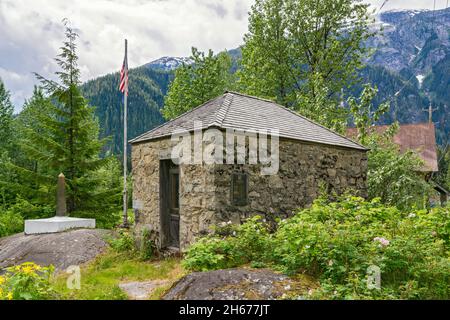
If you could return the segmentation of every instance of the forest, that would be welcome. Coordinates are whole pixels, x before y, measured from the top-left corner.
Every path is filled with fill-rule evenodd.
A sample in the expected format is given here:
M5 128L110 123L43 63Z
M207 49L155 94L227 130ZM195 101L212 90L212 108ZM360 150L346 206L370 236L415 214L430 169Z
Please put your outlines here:
M381 31L372 29L373 19L368 6L358 1L308 0L256 0L249 14L249 25L239 54L204 52L192 47L191 64L184 64L174 71L156 70L143 66L129 71L129 135L133 137L180 115L228 90L232 90L272 100L342 135L349 126L357 127L357 141L368 148L367 200L349 192L343 195L322 193L310 207L298 209L296 213L273 228L256 216L239 226L219 226L188 249L181 263L187 272L213 270L248 265L257 268L271 268L288 275L309 274L321 285L309 297L317 299L449 299L450 275L450 206L430 201L436 194L432 183L438 183L450 190L449 106L450 54L434 66L422 85L406 69L403 75L366 62L373 52L365 43ZM119 73L112 73L85 83L80 82L77 43L79 36L68 20L64 20L61 30L65 37L55 61L59 68L53 81L35 73L40 82L19 113L15 114L8 89L0 80L0 238L22 232L25 219L52 217L55 213L56 179L60 171L66 175L67 210L70 216L96 218L98 228L115 230L121 222L122 172L121 160L122 133L122 94L118 89ZM439 123L439 170L428 182L419 171L424 162L412 150L402 153L392 140L400 123L428 121L427 115L422 109L427 109L431 98L437 111L433 115ZM41 299L70 298L70 294L54 289L49 281L36 282L36 287L22 297L24 288L15 288L14 276L33 273L40 267L14 268L0 283L0 299L33 298ZM133 231L120 230L118 238L110 241L118 264L133 261L128 254L137 254L141 260L157 257L155 243L147 243L136 249ZM366 287L365 270L374 263L381 268L387 284L379 291L371 291ZM382 134L374 134L369 127L380 123L389 123L391 128ZM126 259L117 258L120 252L127 252ZM422 88L429 88L429 97L423 93ZM98 268L110 268L110 261ZM432 47L432 36L427 45Z

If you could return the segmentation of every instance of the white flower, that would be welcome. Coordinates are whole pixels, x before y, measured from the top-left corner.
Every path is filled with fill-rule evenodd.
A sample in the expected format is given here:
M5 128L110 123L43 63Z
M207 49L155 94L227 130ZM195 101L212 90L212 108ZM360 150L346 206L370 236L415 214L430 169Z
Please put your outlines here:
M417 216L414 214L414 213L410 213L408 216L408 218L413 218Z
M390 241L384 238L380 237L376 237L372 240L375 241L376 241L380 243L382 247L383 246L388 246L390 243Z
M334 263L332 259L331 258L328 262L328 266L332 266Z

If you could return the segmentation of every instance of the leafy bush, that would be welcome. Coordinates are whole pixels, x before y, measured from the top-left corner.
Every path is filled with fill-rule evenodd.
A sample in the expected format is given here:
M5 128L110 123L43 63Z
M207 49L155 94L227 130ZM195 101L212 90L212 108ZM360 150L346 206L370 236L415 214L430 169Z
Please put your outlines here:
M24 226L24 222L22 217L21 215L11 211L8 211L0 213L0 237L6 236L9 235L23 231Z
M117 232L119 233L117 237L112 237L114 238L109 239L109 243L112 248L116 251L119 252L134 251L135 249L135 244L134 239L130 231L121 229Z
M368 171L367 176L368 194L370 199L379 197L383 203L403 209L407 209L413 207L423 208L427 206L429 195L433 193L433 188L423 178L418 172L423 167L424 162L411 150L401 153L398 146L393 141L393 137L398 129L398 124L394 124L382 134L373 133L363 141L371 149L368 153Z
M271 242L267 227L262 221L260 216L256 216L239 226L231 225L231 223L226 223L216 229L213 236L202 238L188 249L186 257L182 264L188 269L205 271L233 267L245 263L253 261L258 264L267 259L265 252L270 252Z
M151 237L151 231L145 228L142 232L140 244L140 255L141 259L146 260L148 260L154 256L156 252L156 247Z
M412 210L404 212L394 207L384 206L378 198L369 202L357 197L345 196L337 202L329 203L322 199L317 200L310 208L302 210L292 217L280 222L277 229L273 234L269 234L265 225L259 218L253 218L241 226L237 226L231 235L219 236L215 234L201 239L188 249L184 263L185 267L194 270L207 270L231 267L250 262L254 266L269 265L288 274L307 273L318 277L321 283L321 288L315 292L314 297L362 299L370 298L433 299L448 299L450 295L449 289L450 277L450 256L449 252L450 212L449 208L437 208L430 210ZM369 289L368 284L368 271L375 267L381 271L381 289Z
M400 212L397 208L383 206L377 198L369 203L360 198L351 197L336 203L325 203L318 201L309 209L302 210L296 216L281 223L273 237L274 249L273 261L284 271L290 273L302 271L317 275L326 284L322 288L326 294L330 294L327 288L333 288L331 296L338 298L370 298L395 296L399 298L449 298L450 266L448 240L448 226L449 208L432 209L429 213L425 210L418 210L407 213ZM379 266L381 273L381 290L368 290L367 285L367 272L370 266Z
M29 219L46 218L54 215L54 208L49 206L45 206L34 204L18 196L16 199L14 204L0 213L0 237L10 235L15 233L22 232L24 227L24 219Z
M55 291L50 287L50 278L54 270L52 266L48 267L42 267L31 262L27 262L20 265L14 266L6 269L6 274L0 277L0 300L39 300L52 299L56 297Z
M47 218L55 215L55 209L53 206L49 206L40 204L36 204L29 201L19 196L17 196L15 203L8 210L18 214L19 214L25 219L32 219Z

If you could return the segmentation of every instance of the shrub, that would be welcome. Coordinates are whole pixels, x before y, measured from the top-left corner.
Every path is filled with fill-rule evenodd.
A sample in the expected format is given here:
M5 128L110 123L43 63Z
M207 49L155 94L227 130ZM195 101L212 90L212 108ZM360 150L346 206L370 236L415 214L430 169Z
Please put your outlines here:
M24 226L24 222L22 217L21 215L11 211L6 211L1 213L0 214L0 237L1 237L17 233L23 231Z
M134 251L135 249L135 244L134 239L130 231L120 229L118 232L118 236L113 238L109 239L109 243L112 248L116 251L119 252Z
M143 229L141 237L140 246L140 255L141 259L145 260L149 260L150 259L155 255L156 251L156 247L151 237L151 231L148 229Z
M191 270L204 271L228 268L244 263L240 258L240 254L235 251L235 239L230 239L224 240L217 237L204 237L194 244L188 249L186 257L183 261L183 266Z
M369 203L360 198L350 197L336 203L315 202L311 208L300 211L296 216L281 223L274 237L274 260L285 272L293 273L299 270L318 275L323 281L339 286L339 290L334 289L333 295L340 298L358 298L388 296L395 294L400 298L443 298L449 296L448 287L450 278L449 250L444 238L446 234L442 225L447 223L449 215L448 209L436 209L431 211L419 210L404 213L393 207L387 207L381 204L377 198ZM367 271L370 266L378 266L381 272L381 290L368 290L367 285ZM406 289L401 291L398 287Z
M407 209L413 206L420 207L425 207L428 201L429 194L433 192L432 188L417 171L424 165L423 161L412 151L401 153L398 146L392 142L392 138L398 128L395 124L388 131L381 135L373 133L369 138L366 145L370 148L368 155L368 166L367 181L369 198L374 198L379 197L383 203L390 205L394 205L402 209Z
M239 226L233 225L230 223L226 223L216 229L214 235L207 237L201 239L190 247L187 252L186 258L183 263L186 268L193 270L198 270L202 271L228 268L252 261L256 264L260 264L267 259L266 252L270 252L271 243L267 227L262 221L260 216L256 216Z
M359 197L344 196L337 202L329 203L322 199L316 200L310 208L299 211L296 215L280 222L274 234L268 233L264 223L258 218L252 219L241 226L236 226L232 235L219 236L213 235L201 239L188 250L184 262L187 269L206 270L231 267L250 262L254 266L270 265L288 274L303 272L316 276L321 281L321 288L314 293L315 298L366 299L396 298L405 299L446 299L450 298L449 285L450 281L449 224L449 208L437 208L430 210L412 210L404 212L394 207L384 206L378 198L368 202ZM368 288L368 271L375 266L381 271L381 289L372 289Z
M53 207L34 204L18 196L15 203L7 209L4 209L0 214L0 237L10 235L15 233L22 232L24 227L24 219L29 219L46 218L54 215L54 209Z
M0 276L0 300L37 300L54 299L56 296L55 292L50 285L50 278L54 270L52 266L48 267L42 267L31 262L27 262L20 265L14 266L6 269L6 274Z
M40 204L33 203L19 196L18 196L15 203L9 208L9 211L19 214L25 219L32 219L47 218L55 215L55 209L53 206L49 206Z

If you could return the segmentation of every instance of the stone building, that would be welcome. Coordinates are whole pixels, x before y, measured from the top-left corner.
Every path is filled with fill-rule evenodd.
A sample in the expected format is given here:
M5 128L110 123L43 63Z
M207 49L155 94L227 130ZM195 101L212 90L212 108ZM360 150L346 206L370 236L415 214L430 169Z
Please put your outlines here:
M210 231L212 225L224 222L240 223L251 215L260 214L270 219L292 215L298 208L309 205L318 195L322 188L338 194L350 189L357 191L361 196L366 196L367 149L349 139L323 127L274 102L233 92L226 93L132 140L133 205L136 215L136 231L150 230L159 247L176 247L184 249L199 236ZM186 142L184 149L179 147L182 141Z

